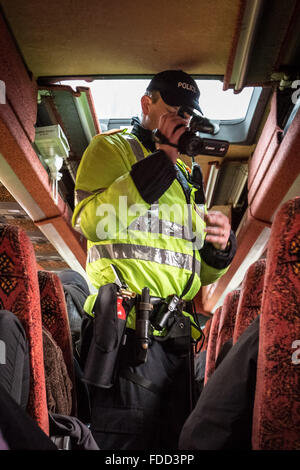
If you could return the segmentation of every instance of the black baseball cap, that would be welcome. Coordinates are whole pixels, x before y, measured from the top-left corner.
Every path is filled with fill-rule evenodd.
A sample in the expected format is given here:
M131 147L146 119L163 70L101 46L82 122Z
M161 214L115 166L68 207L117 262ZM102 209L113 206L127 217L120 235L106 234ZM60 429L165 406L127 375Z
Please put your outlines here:
M181 70L167 70L157 74L153 77L148 86L146 91L150 91L155 90L159 91L162 98L165 103L171 106L187 106L191 108L196 109L203 114L199 104L200 91L194 79L189 75Z

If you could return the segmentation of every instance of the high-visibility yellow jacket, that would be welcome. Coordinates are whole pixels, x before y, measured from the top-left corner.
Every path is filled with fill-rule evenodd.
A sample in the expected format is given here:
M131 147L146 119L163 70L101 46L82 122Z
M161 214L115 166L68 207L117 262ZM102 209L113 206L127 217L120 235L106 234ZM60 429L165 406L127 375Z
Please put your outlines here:
M148 204L141 196L130 174L133 165L138 161L147 157L150 153L135 136L125 131L109 135L102 134L95 136L83 155L77 174L76 185L76 204L72 222L75 227L79 228L88 241L88 251L86 271L92 283L97 289L101 286L114 281L114 274L110 266L112 262L121 272L130 289L139 294L145 286L149 287L150 295L163 298L172 294L181 295L192 273L194 261L195 274L191 287L183 298L187 300L192 300L202 285L213 283L229 268L217 269L205 263L201 257L200 250L204 242L204 215L207 207L195 204L195 188L187 181L188 169L182 161L178 160L177 167L185 178L190 190L189 198L190 211L182 185L176 178L155 204ZM92 312L95 296L89 296L84 308L88 313ZM134 319L129 320L129 325L134 323ZM191 240L196 236L193 244ZM191 221L193 230L191 234Z

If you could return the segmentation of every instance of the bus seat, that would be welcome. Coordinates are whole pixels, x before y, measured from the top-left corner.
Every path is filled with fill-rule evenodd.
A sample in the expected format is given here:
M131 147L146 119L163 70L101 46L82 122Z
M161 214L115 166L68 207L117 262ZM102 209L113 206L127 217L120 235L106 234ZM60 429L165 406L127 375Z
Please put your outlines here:
M299 361L300 351L299 347L300 333L300 196L283 204L275 216L271 231L268 249L266 265L265 280L260 319L259 346L252 435L252 445L254 450L300 450L300 390L299 386L300 368Z
M43 325L50 334L62 352L64 361L70 378L73 385L72 390L72 414L76 417L76 394L74 372L73 356L72 341L67 310L64 293L61 281L55 273L44 271L38 271L38 276L40 291L41 302L42 320Z
M30 389L29 400L27 410L29 414L47 435L49 432L49 425L46 394L43 355L43 346L41 312L38 280L36 262L34 250L32 244L27 235L23 230L16 226L4 225L0 225L0 273L1 277L0 286L0 308L9 310L15 314L21 322L26 333L29 345L30 363Z
M219 327L216 346L216 361L222 348L228 340L232 340L233 336L234 329L237 309L239 301L240 295L240 290L236 289L236 290L229 292L225 297L220 318Z
M87 282L81 274L71 269L65 269L57 274L61 282L64 292L65 300L68 316L72 341L75 380L76 404L77 417L84 423L90 423L90 403L89 390L87 384L82 381L83 376L83 372L81 367L80 352L81 326L84 313L83 307L86 299L90 294L89 288Z
M46 386L48 411L51 413L55 413L66 416L70 416L72 411L72 390L73 386L70 378L67 369L63 356L62 351L53 338L50 332L43 326L43 339L44 355L45 377Z
M263 291L266 260L264 259L260 259L251 265L248 269L243 280L242 285L240 298L237 310L233 336L233 344L235 344L239 338L260 312Z
M218 307L214 313L212 318L209 336L207 348L205 373L204 384L206 384L209 378L215 369L216 351L216 346L218 334L219 324L222 307Z

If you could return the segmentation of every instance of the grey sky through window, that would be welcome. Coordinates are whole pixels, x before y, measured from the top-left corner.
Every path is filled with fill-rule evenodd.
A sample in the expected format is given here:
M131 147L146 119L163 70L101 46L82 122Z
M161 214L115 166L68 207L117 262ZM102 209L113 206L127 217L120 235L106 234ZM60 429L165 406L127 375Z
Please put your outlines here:
M77 86L83 86L91 88L97 114L99 119L120 118L129 118L136 115L140 115L140 98L144 93L150 80L138 79L100 79L92 82L80 81L75 80L60 82L61 84L73 86L74 90ZM232 90L222 91L223 85L221 81L215 80L196 80L200 90L200 106L205 116L211 119L224 120L229 120L242 119L245 117L252 94L253 88L245 88L240 94L234 94Z

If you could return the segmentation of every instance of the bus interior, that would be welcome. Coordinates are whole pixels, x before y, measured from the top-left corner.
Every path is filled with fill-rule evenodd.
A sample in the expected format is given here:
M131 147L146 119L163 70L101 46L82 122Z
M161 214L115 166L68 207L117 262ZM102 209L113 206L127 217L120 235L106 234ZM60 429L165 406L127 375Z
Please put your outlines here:
M85 271L87 246L85 238L72 228L71 220L74 208L74 190L76 174L83 153L94 136L109 129L130 127L132 115L103 116L93 88L99 82L118 80L150 80L155 73L168 69L181 69L192 75L199 85L205 115L205 88L201 89L201 82L216 82L224 95L237 99L248 91L248 98L243 116L225 118L217 112L208 116L217 129L214 134L200 133L201 138L228 142L225 155L213 146L211 152L194 157L202 171L208 209L219 210L227 215L237 239L237 252L227 273L214 284L202 287L194 300L200 323L206 337L201 349L206 351L205 383L215 369L216 343L218 348L234 335L237 313L243 309L252 315L247 282L251 280L256 314L262 311L262 295L266 297L267 287L263 283L265 263L270 280L277 276L270 275L268 258L274 220L288 202L299 201L289 231L287 223L281 227L294 248L291 269L295 277L293 299L288 288L282 283L282 306L277 303L278 312L292 302L291 316L284 317L285 324L260 333L280 342L280 330L287 328L291 333L285 359L282 345L278 354L278 362L294 370L281 376L286 382L287 395L276 399L290 410L289 420L280 420L273 409L267 411L270 420L277 423L271 431L265 423L266 412L257 406L252 449L289 450L300 449L300 424L299 359L290 359L300 343L300 216L299 207L300 185L300 75L300 2L296 0L222 0L202 1L156 0L124 3L92 0L88 2L56 0L1 0L0 23L0 221L1 227L13 227L28 237L37 271L51 275L70 269L82 274L94 293ZM49 433L43 366L34 358L31 363L34 378L45 392L33 390L30 413L44 432ZM4 250L9 241L2 237L0 253L0 309L18 308L5 302L13 281L7 282L8 260ZM257 400L261 403L268 392L261 386ZM69 351L64 357L67 367L71 370ZM183 162L191 166L191 157L182 155ZM50 297L58 289L55 278ZM268 295L279 294L274 285ZM42 392L43 406L36 396ZM60 324L68 328L66 317ZM261 354L267 354L260 342ZM260 295L258 306L254 295ZM261 367L267 367L262 358Z

